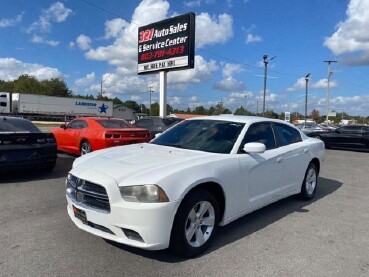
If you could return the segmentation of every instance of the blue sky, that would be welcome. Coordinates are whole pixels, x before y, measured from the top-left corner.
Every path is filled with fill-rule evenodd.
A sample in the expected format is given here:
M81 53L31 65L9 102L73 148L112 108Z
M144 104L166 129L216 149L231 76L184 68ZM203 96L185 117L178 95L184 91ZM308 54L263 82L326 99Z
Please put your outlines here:
M324 60L338 60L331 64L330 95L330 111L344 111L352 115L369 116L369 31L369 0L312 0L308 1L292 0L233 0L219 1L213 0L179 1L150 0L136 1L96 0L62 0L58 1L40 0L1 0L0 5L0 79L10 81L22 74L33 75L40 79L61 77L75 94L99 94L101 81L106 95L119 98L123 101L131 100L148 105L149 99L148 86L154 86L153 101L159 101L158 74L137 76L137 27L189 12L196 13L196 56L194 69L168 73L168 102L172 107L183 109L202 105L207 108L220 102L233 111L242 105L252 112L262 111L264 72L263 54L267 54L269 58L276 56L268 65L266 108L279 113L287 111L304 113L305 97L305 74L312 73L309 82L308 113L317 108L322 116L326 114L327 79L328 67Z

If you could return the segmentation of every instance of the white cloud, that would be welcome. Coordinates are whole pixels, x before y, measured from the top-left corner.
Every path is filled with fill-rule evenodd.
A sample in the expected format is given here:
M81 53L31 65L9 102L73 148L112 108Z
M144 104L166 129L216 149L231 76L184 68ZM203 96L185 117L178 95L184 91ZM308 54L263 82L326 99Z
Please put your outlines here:
M10 19L0 19L0 28L12 27L16 25L22 21L23 13L18 15L14 18Z
M348 6L346 13L347 17L345 21L338 23L336 32L332 36L325 38L324 45L332 51L336 55L355 53L359 56L353 57L349 57L342 60L347 64L354 65L369 65L369 34L367 31L369 28L369 13L367 12L369 9L369 1L359 0L351 0Z
M115 74L120 76L120 83L112 91L120 91L128 89L133 89L133 91L140 91L147 86L139 87L136 81L144 78L149 79L152 77L144 77L136 78L137 70L137 35L138 27L170 17L168 14L170 5L168 1L160 0L143 0L134 11L131 23L127 23L120 20L112 20L105 24L105 38L116 38L111 45L90 49L84 54L87 59L107 62L107 63L116 67ZM196 17L197 39L203 34L201 39L197 42L202 46L209 44L222 43L232 36L232 18L225 14L212 18L207 14L201 14ZM195 56L195 69L173 72L168 73L168 85L183 90L189 83L199 83L212 77L212 73L219 69L214 60L206 61L202 56ZM129 83L123 87L122 80Z
M168 82L171 86L171 84L182 84L199 83L203 81L211 78L214 71L218 70L218 66L217 66L215 61L211 59L208 63L202 56L195 55L195 68L190 70L176 71L170 72L168 75Z
M201 2L200 0L196 0L194 1L186 1L184 2L184 6L190 8L199 7L201 6Z
M91 41L90 37L87 36L83 34L82 34L77 37L76 42L78 46L81 50L87 50L91 48L90 43L91 45Z
M59 41L47 40L42 37L37 35L33 35L31 41L32 42L38 44L46 44L54 47L58 45L59 45L60 42Z
M243 91L245 88L245 86L243 82L240 82L236 80L232 77L227 77L227 78L222 80L218 83L213 86L214 89L216 90L230 92L236 92Z
M196 36L195 43L197 48L201 48L207 45L211 45L219 43L224 43L230 39L233 35L233 19L231 15L225 14L219 15L217 19L215 16L211 17L208 13L202 13L196 16Z
M84 87L89 85L93 83L95 79L95 72L91 72L93 73L88 74L84 77L76 80L74 84L77 87Z
M52 25L52 23L59 23L64 22L67 18L72 12L72 10L65 7L63 3L59 2L55 2L47 9L42 11L42 13L39 18L38 21L33 22L29 28L28 28L27 32L33 32L35 31L47 33L51 31Z
M235 64L225 63L223 67L223 76L226 77L230 77L234 75L234 73L240 73L244 71L243 66L239 64Z
M257 42L261 42L262 40L262 38L260 36L256 35L248 34L246 40L246 44L254 43Z
M305 90L306 88L306 82L305 77L300 77L293 86L289 88L287 88L287 91L292 92L294 92L300 90ZM314 83L310 78L309 84L308 82L309 88L316 89L326 89L328 80L326 79L321 79ZM330 88L333 88L338 86L338 85L337 81L333 80L330 80Z
M129 24L124 20L120 18L118 18L108 21L105 22L105 35L104 37L105 39L116 38L121 35L121 33L125 27L127 27Z
M85 54L87 59L105 61L112 65L116 66L121 73L128 74L135 74L137 71L137 36L138 26L141 26L167 18L167 13L169 9L169 4L167 1L159 0L143 0L135 10L132 19L132 23L124 25L119 25L123 28L120 32L116 33L117 37L113 44L108 46L91 49Z
M328 79L321 79L316 82L311 84L310 86L315 89L326 89L328 84ZM330 88L334 88L338 86L338 84L336 80L330 80Z
M62 78L63 76L61 72L55 68L46 67L38 64L23 63L22 61L17 60L13 58L0 58L0 79L5 81L9 81L17 79L21 75L28 74L26 75L35 76L39 80L44 80L54 78Z

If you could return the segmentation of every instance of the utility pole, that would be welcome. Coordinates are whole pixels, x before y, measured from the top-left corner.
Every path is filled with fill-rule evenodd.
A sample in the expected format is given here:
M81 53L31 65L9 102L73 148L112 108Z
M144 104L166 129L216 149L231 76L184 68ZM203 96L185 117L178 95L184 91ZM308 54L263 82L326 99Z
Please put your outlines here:
M308 91L308 84L310 73L309 73L305 76L306 86L305 101L305 124L306 126L307 116L307 107Z
M104 92L103 91L103 84L104 80L101 80L100 85L100 96L102 97Z
M150 99L149 102L150 100L149 106L150 104L149 109L149 114L151 117L152 113L152 106L151 108L152 104L152 102L151 98L152 100L151 95L153 91L154 93L153 86L148 86L148 88L147 88L150 95Z
M329 118L329 108L330 102L329 104L330 90L330 78L332 74L332 72L330 70L330 64L338 61L335 60L325 60L324 62L328 64L328 72L327 89L327 96L326 103L327 101L326 114L326 120L328 124Z
M258 116L258 110L259 102L257 98L256 103L256 116Z
M247 96L249 95L245 94L244 97L245 95L245 114L246 116L246 111L247 111L246 107L247 103Z
M265 114L265 107L266 91L267 75L267 66L269 61L270 61L277 57L276 56L272 57L273 58L268 59L268 55L263 55L264 69L264 87L263 104L263 115L262 113L263 117Z

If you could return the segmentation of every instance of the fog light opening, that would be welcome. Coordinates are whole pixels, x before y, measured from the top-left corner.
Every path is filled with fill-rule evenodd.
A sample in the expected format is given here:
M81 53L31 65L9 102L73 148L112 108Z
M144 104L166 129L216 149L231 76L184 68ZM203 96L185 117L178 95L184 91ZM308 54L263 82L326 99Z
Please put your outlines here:
M122 230L127 238L130 239L142 242L144 242L143 238L135 231L128 229L122 228Z

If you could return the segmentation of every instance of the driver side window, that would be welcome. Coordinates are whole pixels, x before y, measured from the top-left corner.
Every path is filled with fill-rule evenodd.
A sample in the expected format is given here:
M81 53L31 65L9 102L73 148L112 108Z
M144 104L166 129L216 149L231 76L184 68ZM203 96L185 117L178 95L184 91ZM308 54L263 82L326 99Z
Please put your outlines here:
M266 146L266 150L268 150L276 148L276 142L273 130L271 124L267 122L261 122L259 123L255 123L253 124L249 127L241 144L240 149L241 153L245 144L251 142L257 142L262 143Z

